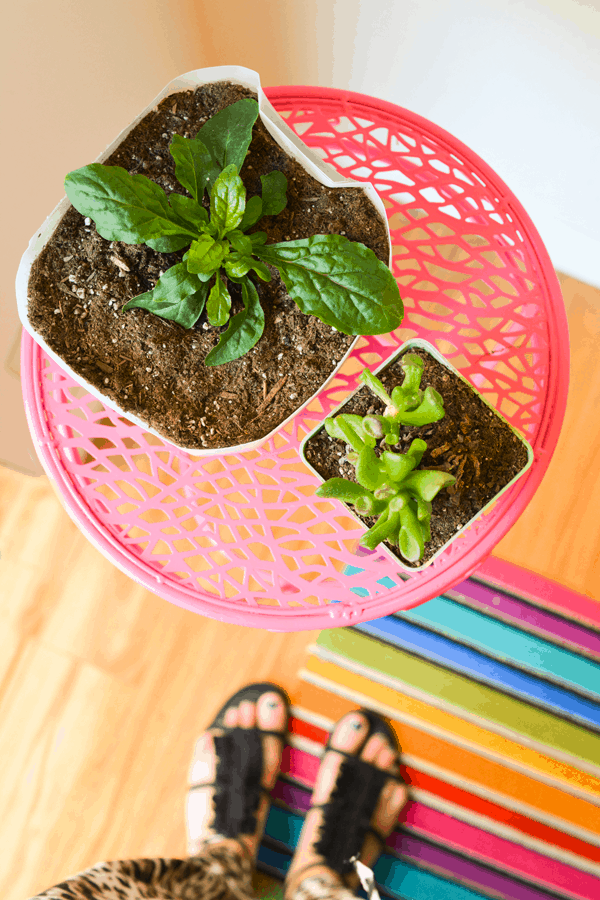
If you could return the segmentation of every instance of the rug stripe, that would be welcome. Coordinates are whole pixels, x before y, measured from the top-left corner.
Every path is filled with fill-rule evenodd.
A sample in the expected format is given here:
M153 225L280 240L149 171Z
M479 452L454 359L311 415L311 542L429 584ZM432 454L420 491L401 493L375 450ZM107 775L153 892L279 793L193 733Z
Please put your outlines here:
M527 600L546 609L552 610L565 617L587 625L593 629L600 630L600 602L592 598L586 597L557 583L526 569L490 555L478 568L472 578L489 586L496 587L510 595Z
M581 797L586 801L600 803L600 779L571 765L468 721L390 687L372 682L363 675L352 673L352 688L342 688L347 695L355 691L361 698L375 689L374 699L389 708L398 721L452 743L468 754L476 753L483 758L529 775ZM325 688L310 681L314 676L308 669L296 695L301 706L333 722L361 702L353 698L340 695L340 687L337 683L333 664L308 659L313 670L318 665L325 668L325 677L334 676Z
M457 585L446 592L445 596L485 612L486 615L506 620L527 631L531 631L546 639L572 648L577 652L591 653L600 661L600 634L578 623L572 622L552 612L542 609L527 601L517 598L495 587L486 585L472 578Z
M597 703L600 698L600 664L523 631L518 628L493 619L487 615L443 597L438 597L411 610L396 614L397 618L434 630L448 638L457 640L509 664L521 666L539 677L557 681L570 689L588 692ZM597 642L600 655L600 637Z
M450 639L393 616L357 625L357 630L394 646L408 651L477 680L485 683L578 722L585 726L600 729L600 705L596 702L519 670L470 648L461 645ZM600 668L597 677L600 682Z
M372 670L402 681L455 707L507 728L515 733L545 744L550 752L554 748L596 766L600 765L600 735L591 732L574 723L500 692L486 685L478 683L459 673L453 672L353 630L352 629L323 631L318 640L318 647L355 661Z

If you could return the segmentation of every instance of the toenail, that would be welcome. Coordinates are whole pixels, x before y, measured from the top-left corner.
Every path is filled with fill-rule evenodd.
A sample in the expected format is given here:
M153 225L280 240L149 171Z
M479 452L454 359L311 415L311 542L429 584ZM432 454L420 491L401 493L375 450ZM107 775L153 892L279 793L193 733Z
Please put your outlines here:
M352 721L352 728L356 730L360 730L364 727L362 722L358 721L354 721L353 723Z
M279 705L278 701L275 700L271 700L267 702L267 706L272 709L276 708Z

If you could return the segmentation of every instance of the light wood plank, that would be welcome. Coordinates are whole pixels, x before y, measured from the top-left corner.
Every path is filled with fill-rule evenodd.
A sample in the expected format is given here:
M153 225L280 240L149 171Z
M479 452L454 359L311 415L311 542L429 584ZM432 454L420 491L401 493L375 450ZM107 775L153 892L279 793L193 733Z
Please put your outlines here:
M180 855L184 853L183 800L190 754L195 740L228 694L250 680L273 679L292 691L308 644L317 634L280 635L222 624L181 610L141 588L104 559L69 520L46 478L34 479L0 468L0 759L0 844L0 895L7 900L20 900L101 859L145 855Z

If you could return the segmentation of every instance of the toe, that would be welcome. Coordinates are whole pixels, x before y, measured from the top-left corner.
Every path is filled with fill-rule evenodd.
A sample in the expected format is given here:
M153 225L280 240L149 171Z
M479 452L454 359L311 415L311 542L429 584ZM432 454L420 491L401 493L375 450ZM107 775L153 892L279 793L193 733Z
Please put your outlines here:
M386 745L386 740L384 736L380 734L375 734L370 737L361 753L361 760L375 765L379 755Z
M258 729L285 733L287 722L287 711L285 703L280 695L272 691L261 695L256 705L256 716ZM264 763L263 786L270 790L276 781L279 771L283 748L283 741L274 736L267 735L263 736L263 757Z
M286 726L286 707L281 696L272 690L262 695L258 700L256 707L256 719L258 727L263 730L284 731Z
M256 704L248 700L243 700L239 706L239 719L238 724L244 728L253 728L256 723Z
M397 821L399 814L407 799L407 790L405 785L399 784L390 781L384 788L374 815L374 824L378 831L386 835L390 834Z
M363 742L368 731L369 725L365 716L358 711L354 711L343 717L336 725L330 739L330 745L332 749L342 750L351 754L357 752Z
M239 724L238 720L239 716L239 711L237 707L231 705L225 712L223 716L223 722L225 727L230 728L235 727Z
M386 740L375 757L374 762L377 767L385 771L393 771L397 758L397 751L390 746Z

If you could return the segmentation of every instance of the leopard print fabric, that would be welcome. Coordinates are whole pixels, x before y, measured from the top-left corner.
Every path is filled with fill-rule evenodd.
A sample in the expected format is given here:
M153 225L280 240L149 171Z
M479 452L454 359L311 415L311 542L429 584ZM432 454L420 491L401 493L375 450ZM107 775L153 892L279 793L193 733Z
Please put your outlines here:
M147 859L107 862L100 863L37 895L30 900L256 900L252 887L251 864L247 858L228 848L208 845L200 855L185 859Z
M248 858L227 847L207 844L199 855L185 859L143 859L100 863L35 896L29 900L256 900L252 885L252 867ZM357 900L352 891L323 876L304 878L293 893L293 900Z

